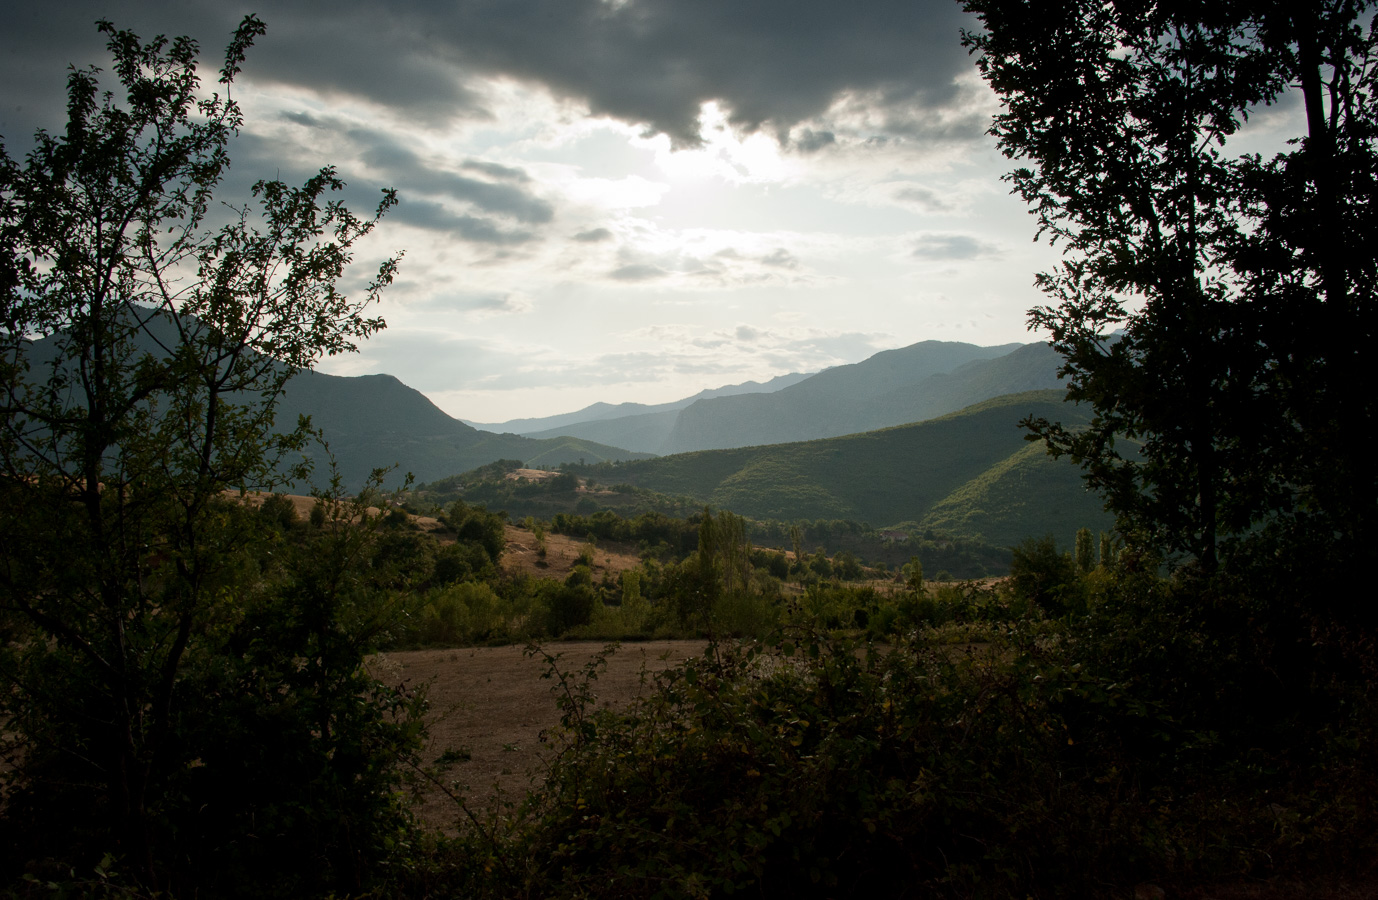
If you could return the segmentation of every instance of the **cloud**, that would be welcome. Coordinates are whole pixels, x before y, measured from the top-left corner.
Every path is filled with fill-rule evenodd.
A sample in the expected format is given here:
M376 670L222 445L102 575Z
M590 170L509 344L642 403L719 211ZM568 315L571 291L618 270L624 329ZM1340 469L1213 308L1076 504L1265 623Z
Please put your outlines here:
M657 266L644 264L628 264L620 267L610 272L608 277L618 281L635 282L640 282L658 279L666 277L669 273Z
M813 153L826 147L837 143L835 134L830 131L815 131L809 128L803 128L797 137L791 134L790 138L794 147L804 153Z
M492 120L493 110L486 96L494 78L542 85L557 96L578 100L595 116L607 116L669 135L680 147L698 144L700 108L714 100L726 111L733 126L748 131L769 127L784 138L793 127L822 116L844 96L864 96L888 134L913 134L960 97L956 79L972 65L959 40L959 29L973 22L952 0L872 0L860 5L825 0L636 0L615 4L600 0L505 0L501 3L338 0L326 16L314 2L283 0L264 16L269 32L251 52L245 78L312 90L324 97L356 97L396 117L438 128L452 122ZM203 40L211 60L240 17L238 9L207 0L147 0L140 7L120 12L121 23L144 33L190 34ZM70 36L73 16L54 16L44 11L6 13L9 43L20 57L4 67L16 76L38 61L85 62L90 54L77 51L103 42ZM812 124L793 138L801 152L828 146L832 129Z
M573 235L573 240L583 243L596 243L611 240L613 236L612 232L608 229L603 227L596 228L579 232Z
M469 242L509 246L528 243L536 239L536 235L528 231L505 231L493 220L454 212L440 203L424 200L409 199L402 202L388 215L390 221L430 230L440 231Z
M887 334L874 332L825 332L810 335L793 341L787 345L788 349L798 352L806 352L830 355L837 360L844 362L855 362L869 357L879 350L892 345L893 337Z
M296 109L280 113L276 121L287 126L267 133L244 132L237 140L234 157L240 164L230 171L260 171L289 166L291 180L298 180L311 172L304 160L328 155L354 161L344 174L348 181L395 187L400 202L388 220L442 233L459 240L490 245L527 244L540 238L536 229L554 220L554 204L532 192L533 181L524 169L480 159L429 160L407 145L401 137L337 116L326 116ZM493 180L465 175L460 171L477 173ZM357 188L350 193L361 197ZM350 202L363 204L352 196Z
M515 292L461 292L453 294L439 294L428 299L424 306L440 311L449 310L463 311L483 316L505 314L517 314L530 312L534 306L531 298L523 294Z
M491 162L475 160L468 160L462 163L462 168L480 172L493 178L508 180L520 183L527 183L532 179L524 170Z
M799 264L797 259L787 250L780 248L760 258L760 263L767 266L793 269L798 268Z
M764 232L724 229L667 229L652 221L624 219L618 227L616 254L583 254L580 260L570 265L591 279L608 278L622 283L656 281L658 286L686 292L716 291L815 284L828 280L796 256L796 250L808 258L836 250L838 241L834 236L781 231Z
M437 163L428 163L398 138L380 131L357 128L347 134L361 149L360 159L380 172L385 179L410 192L426 195L439 195L470 204L485 212L506 216L527 224L542 224L550 222L555 212L551 203L514 184L479 180L447 170ZM481 161L468 160L461 167L488 173L496 169L505 180L525 182L530 180L524 171Z
M621 282L673 281L675 287L690 289L722 289L761 285L791 278L808 279L807 275L783 275L800 268L798 261L786 250L778 250L761 257L750 257L729 248L705 255L682 251L645 255L638 261L626 262L609 273L608 277ZM635 259L640 254L624 251L621 257Z
M910 185L894 191L894 199L904 204L915 206L926 212L949 212L955 207L942 195L930 188L918 185Z
M970 235L933 233L920 236L915 242L911 255L916 258L928 260L965 260L990 257L999 255L999 247Z

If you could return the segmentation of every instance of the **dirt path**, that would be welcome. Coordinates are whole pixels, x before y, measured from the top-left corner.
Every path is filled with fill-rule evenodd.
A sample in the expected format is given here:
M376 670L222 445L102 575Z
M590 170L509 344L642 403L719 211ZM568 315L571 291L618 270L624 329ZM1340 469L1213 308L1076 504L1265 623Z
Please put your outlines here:
M521 646L413 651L379 654L369 665L376 675L391 684L406 683L409 688L428 685L430 740L422 761L431 765L449 750L452 763L439 767L443 778L457 785L475 811L507 802L518 804L539 773L550 749L541 740L541 731L558 726L560 715L554 692L555 680L541 678L547 667L544 659L529 657ZM598 706L619 707L641 693L643 667L647 674L676 664L703 651L704 641L656 641L626 644L610 657L607 669L594 685ZM426 786L415 809L425 824L450 829L461 813L440 788ZM562 670L576 673L605 645L591 642L549 643L544 649L559 657Z

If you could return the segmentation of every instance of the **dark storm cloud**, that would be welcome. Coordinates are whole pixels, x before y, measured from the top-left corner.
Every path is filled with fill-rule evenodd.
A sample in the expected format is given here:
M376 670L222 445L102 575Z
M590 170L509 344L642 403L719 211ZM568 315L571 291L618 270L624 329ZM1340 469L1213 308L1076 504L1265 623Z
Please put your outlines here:
M395 220L429 229L449 232L460 239L486 243L513 244L526 242L536 237L528 230L502 230L491 217L509 218L529 226L551 222L555 207L524 187L532 181L524 170L482 160L465 160L459 168L502 179L507 183L480 180L429 164L394 136L380 131L349 126L336 120L296 111L282 114L284 119L300 126L338 134L354 146L358 159L373 169L382 182L398 188L401 201ZM438 197L455 201L464 206L471 206L484 215L461 214L437 202Z
M791 135L793 146L802 152L807 153L815 152L836 143L836 136L830 131L815 131L811 129L802 129L799 135Z
M564 94L587 99L594 112L648 125L682 143L695 142L700 103L715 99L725 103L735 124L752 129L769 123L781 132L822 112L845 91L873 96L876 103L906 120L923 107L940 107L956 99L952 79L971 65L957 35L966 17L952 0L869 0L864 4L844 4L829 0L667 0L652 3L640 0L614 5L598 0L507 0L497 4L438 4L436 8L456 11L437 21L438 50L465 66L537 80ZM821 135L803 139L815 147L827 142Z
M384 133L355 130L349 134L363 149L359 157L366 163L377 168L385 177L400 188L430 196L441 195L472 204L485 212L512 217L524 223L542 224L552 220L554 210L550 203L515 185L485 181L430 167L414 152L398 140ZM470 163L467 168L485 167L492 164ZM520 170L497 167L524 176Z
M825 111L840 96L853 95L881 112L886 131L911 135L931 126L924 111L942 109L961 101L953 79L971 63L959 42L959 28L971 22L952 0L870 0L862 5L823 0L636 0L615 4L600 0L340 0L327 6L306 0L284 0L264 15L269 31L251 52L244 76L363 98L397 115L427 123L488 116L472 86L474 76L506 76L547 85L558 94L587 101L593 112L640 124L686 145L697 141L700 104L720 100L737 126L752 129L768 125L781 135ZM1 72L8 94L0 116L31 104L60 109L61 74L53 84L31 73L60 71L69 60L85 64L103 44L88 23L103 14L141 33L191 34L200 39L211 64L243 11L211 0L149 0L139 5L76 1L57 8L14 3L0 17ZM827 146L831 132L800 129L793 143L804 151Z
M429 165L413 150L392 134L381 131L347 126L337 121L294 110L283 114L284 119L305 127L338 132L356 147L359 159L378 170L388 182L402 189L428 196L445 196L471 204L486 212L511 217L525 223L546 223L552 219L554 210L551 204L517 185L530 183L531 179L524 170L481 160L465 160L460 167L516 184L480 180Z
M434 27L433 51L464 67L536 80L564 94L588 100L594 112L648 125L682 143L695 142L700 103L715 99L725 103L735 124L751 129L769 123L781 132L822 112L842 93L865 94L904 121L925 107L941 107L957 99L953 78L971 64L959 41L959 28L968 20L952 0L872 0L860 5L825 0L659 0L634 0L616 5L598 0L506 0L500 3L436 3L433 14L424 14Z

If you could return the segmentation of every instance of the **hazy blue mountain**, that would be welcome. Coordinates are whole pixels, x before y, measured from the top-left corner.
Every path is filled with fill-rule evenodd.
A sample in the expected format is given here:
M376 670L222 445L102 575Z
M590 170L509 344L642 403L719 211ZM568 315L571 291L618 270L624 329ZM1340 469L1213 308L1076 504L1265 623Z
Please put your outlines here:
M1045 343L1021 345L1006 355L968 362L950 372L931 375L917 385L898 388L871 400L858 408L852 417L864 423L867 429L915 422L949 413L998 396L1029 391L1062 388L1056 373L1063 359Z
M398 482L408 471L420 482L430 481L501 459L519 459L533 466L553 466L567 462L641 459L647 456L575 438L532 439L517 435L485 433L449 416L419 392L390 375L343 377L303 371L291 380L277 411L279 423L292 423L298 414L311 415L313 425L322 430L348 489L358 489L376 466L396 466L397 473L388 483ZM318 474L327 471L323 450L311 450Z
M657 454L661 452L679 417L680 409L667 410L596 421L582 422L548 430L528 433L529 437L542 438L566 435L607 443L633 450Z
M704 390L690 397L661 404L626 403L618 404L596 403L575 412L544 417L517 419L495 424L485 424L463 419L465 423L481 430L496 432L507 432L536 437L546 437L561 434L575 434L569 427L595 422L677 411L701 399L750 393L767 393L777 391L811 377L807 374L793 373L775 377L764 383L753 381Z
M694 397L657 406L595 404L575 413L537 419L514 420L499 427L533 437L573 436L631 450L662 455L701 449L717 449L836 436L932 418L1000 394L1057 386L1057 358L1046 345L1011 344L987 347L961 343L929 341L896 350L884 351L860 363L832 368L811 376L788 375L760 385L753 382L700 393Z
M928 341L884 352L856 364L829 369L788 388L769 395L747 395L699 401L682 410L660 453L672 453L703 449L721 449L831 437L909 423L941 415L994 396L1026 390L1057 387L1058 357L1044 344L1011 344L983 347L963 343Z

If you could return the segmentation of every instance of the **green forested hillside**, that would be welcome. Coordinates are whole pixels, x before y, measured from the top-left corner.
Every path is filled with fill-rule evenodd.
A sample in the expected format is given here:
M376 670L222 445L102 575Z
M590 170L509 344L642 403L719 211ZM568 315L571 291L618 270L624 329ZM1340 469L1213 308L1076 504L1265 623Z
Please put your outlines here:
M1077 468L1065 460L1055 462L1026 440L1018 422L1032 413L1074 424L1086 417L1077 407L1062 402L1062 392L1049 390L1003 396L937 419L909 425L824 440L717 451L705 451L619 464L610 478L665 493L685 496L751 517L765 519L852 519L880 527L903 523L1007 545L1046 532L1070 536L1078 527L1108 528L1110 523L1097 498L1083 491Z
M1064 460L1050 459L1041 443L1030 443L960 487L931 507L919 524L940 533L977 537L997 546L1012 546L1027 537L1041 533L1037 528L1030 530L1030 524L1049 523L1042 531L1050 531L1064 543L1076 527L1109 528L1110 516L1102 511L1100 498L1087 490L1078 468Z

